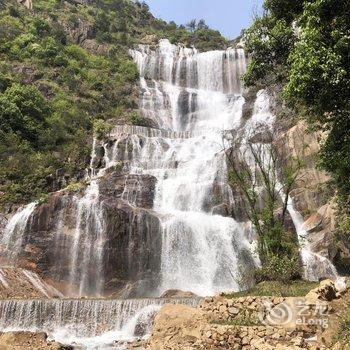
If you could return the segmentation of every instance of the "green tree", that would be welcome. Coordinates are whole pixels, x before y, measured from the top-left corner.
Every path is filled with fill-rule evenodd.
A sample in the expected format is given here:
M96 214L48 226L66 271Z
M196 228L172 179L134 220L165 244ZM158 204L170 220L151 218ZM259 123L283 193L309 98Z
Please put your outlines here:
M348 175L350 171L350 125L349 121L350 109L350 26L350 1L342 1L318 0L305 4L303 13L299 21L302 29L302 33L299 41L290 53L289 60L291 66L290 75L285 90L285 98L295 108L306 108L305 117L310 124L320 130L327 130L328 136L322 146L321 153L321 165L332 174L339 190L344 194L350 194L350 180Z
M231 186L243 195L245 213L252 223L258 236L258 252L263 268L257 272L257 278L266 280L270 278L285 280L300 277L300 265L298 257L298 250L295 235L287 230L285 226L288 202L292 190L299 175L301 164L297 159L281 159L272 145L247 143L243 145L239 142L234 142L227 156L229 167L229 181ZM287 268L286 260L292 262ZM276 273L270 274L273 269ZM284 270L282 265L286 266Z
M350 173L349 135L350 91L350 5L349 0L334 1L330 0L306 0L302 1L266 0L264 6L267 11L261 18L257 18L252 26L245 33L246 46L251 59L244 81L246 85L280 83L285 86L283 95L286 102L304 117L309 124L317 130L326 131L328 135L322 145L320 156L320 164L331 173L335 184L342 194L350 195L350 179L346 174Z
M256 19L253 25L245 31L244 36L246 43L246 51L251 55L251 60L246 73L243 77L244 82L246 86L250 86L267 79L266 83L269 84L276 82L286 75L285 69L289 53L294 44L295 39L292 27L283 19L278 19L269 15L264 16ZM276 72L277 74L271 76L269 72Z
M266 0L264 4L264 8L273 16L277 18L286 20L289 24L291 22L302 12L304 0L292 0L294 1L286 0Z
M197 26L197 30L208 29L209 29L209 27L206 23L204 19L200 19L198 22Z
M39 139L45 125L45 121L51 111L46 101L40 91L33 86L26 86L18 84L14 84L3 93L0 97L1 104L0 111L0 124L3 130L11 131L20 134L22 138L30 142L35 147L39 146Z
M191 21L186 24L186 28L192 33L194 33L197 27L197 23L196 19L192 19Z

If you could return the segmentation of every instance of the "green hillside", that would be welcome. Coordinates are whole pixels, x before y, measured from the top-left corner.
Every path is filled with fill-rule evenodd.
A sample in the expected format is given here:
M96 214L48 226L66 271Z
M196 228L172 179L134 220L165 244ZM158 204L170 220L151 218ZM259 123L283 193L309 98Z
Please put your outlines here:
M145 124L137 112L137 93L138 71L128 53L129 49L141 42L153 44L161 38L168 38L173 42L181 42L187 45L195 45L200 49L205 50L225 47L228 43L218 32L208 28L204 22L192 23L186 28L154 18L146 4L124 0L69 1L57 0L34 0L32 11L12 0L0 2L0 170L0 205L29 201L51 191L59 189L56 172L65 175L66 183L82 179L84 169L89 161L93 124L100 131L110 127L104 122L112 118L121 123Z

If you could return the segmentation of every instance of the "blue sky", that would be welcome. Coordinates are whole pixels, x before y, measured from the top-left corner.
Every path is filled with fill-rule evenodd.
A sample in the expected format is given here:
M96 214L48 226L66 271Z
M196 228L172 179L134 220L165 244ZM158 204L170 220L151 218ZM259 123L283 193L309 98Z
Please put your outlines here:
M248 27L252 20L253 14L261 11L262 4L263 0L145 0L150 7L151 11L154 15L167 21L173 20L178 24L183 24L194 18L204 18L210 27L220 30L222 34L230 38L238 36L241 30Z

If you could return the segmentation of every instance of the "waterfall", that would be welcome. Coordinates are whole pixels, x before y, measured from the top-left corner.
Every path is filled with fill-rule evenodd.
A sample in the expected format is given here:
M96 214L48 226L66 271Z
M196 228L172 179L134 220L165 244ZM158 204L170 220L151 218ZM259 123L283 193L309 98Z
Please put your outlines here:
M155 315L163 304L184 304L195 308L202 300L198 298L182 298L177 299L142 299L108 300L99 299L91 300L56 299L46 300L0 300L0 330L5 331L21 331L46 332L50 337L63 344L74 344L89 349L104 349L108 346L114 345L114 349L119 347L115 344L116 339L121 343L132 340L136 337L142 337L148 334Z
M101 297L103 295L104 283L104 275L103 266L105 237L105 221L103 215L102 204L99 197L99 190L98 177L103 174L104 169L100 169L97 173L92 164L96 155L97 140L94 137L89 171L87 173L86 179L90 182L86 188L83 196L75 198L77 213L73 243L71 250L71 264L69 280L70 284L70 295L75 295L80 297L87 296Z
M308 238L308 233L303 227L304 221L301 214L295 209L293 198L288 196L287 203L287 210L293 222L298 239L300 255L304 271L303 276L306 280L317 281L321 278L329 277L337 280L339 277L335 267L330 260L312 251ZM246 148L246 143L258 133L265 130L272 132L275 121L275 117L270 111L270 106L269 97L266 91L262 90L257 93L257 98L255 102L252 117L246 125L242 145L242 154L244 154L246 162L250 165L253 175L255 170L256 165L252 156ZM268 174L276 180L276 190L281 196L281 200L285 201L286 194L283 191L283 185L278 179L278 174L275 173L277 169L273 169L270 163L271 161L270 157L271 147L270 143L264 144L258 143L252 146L260 147L262 153L262 160L264 161L266 169L269 169Z
M246 61L243 49L230 49L226 51L212 51L204 53L198 53L196 49L186 49L175 45L171 45L168 40L161 40L157 50L153 51L147 46L141 45L138 49L131 52L139 68L141 91L141 109L143 115L155 121L161 129L176 131L187 131L202 130L206 133L210 127L217 129L230 129L239 121L239 102L237 108L237 99L243 104L243 99L241 95L242 89L240 78L245 71Z
M244 252L252 253L252 243L245 237L245 226L228 216L213 215L214 208L218 205L230 207L232 195L227 182L225 147L223 131L239 127L241 123L243 101L240 77L244 71L246 63L243 50L237 49L199 53L194 49L187 49L170 44L168 40L162 40L155 52L145 45L131 52L140 71L141 99L141 110L144 117L150 118L166 131L147 132L138 128L126 130L119 130L119 144L124 137L123 148L116 144L110 156L110 162L118 160L127 161L129 173L149 174L158 178L155 193L154 210L162 220L162 236L161 279L158 290L160 294L169 289L187 290L203 296L225 291L239 290L242 277L242 265L249 269L254 264L253 259L243 261Z
M96 179L92 179L86 190L83 197L76 199L77 203L77 218L74 239L71 251L71 269L70 273L71 295L77 294L79 296L84 296L88 295L97 296L101 296L103 288L103 272L104 232L104 225L103 212L99 198L99 187ZM76 286L78 286L78 292L76 292Z
M12 216L5 228L5 229L1 238L1 244L5 250L5 257L13 264L17 264L16 260L17 256L21 253L22 245L24 238L25 238L26 230L32 214L37 204L36 202L33 202L24 207L19 209L16 214Z
M295 208L294 203L292 198L289 198L287 208L290 215L293 221L297 234L300 250L301 257L304 268L304 279L312 281L319 281L320 278L329 277L337 280L339 276L334 265L332 264L330 260L323 256L312 251L310 244L307 238L308 237L308 233L303 227L304 220L299 212Z
M257 242L251 223L233 219L235 209L241 205L229 186L226 152L231 146L225 135L232 132L239 135L246 163L254 168L254 160L247 150L246 143L253 139L267 151L271 144L263 139L266 128L272 130L276 117L271 113L268 93L263 90L257 94L252 117L248 120L242 119L244 102L240 77L246 68L246 58L243 49L232 49L200 53L196 50L170 44L169 40L162 40L155 50L143 44L130 52L138 66L140 75L140 111L143 117L151 121L154 128L125 125L116 125L105 144L94 139L90 168L86 173L87 186L82 194L68 194L58 207L59 214L46 230L54 235L47 235L45 245L52 239L56 256L47 263L59 265L59 248L66 252L61 262L68 260L67 267L54 266L59 281L70 286L70 297L100 298L110 292L129 298L135 296L158 296L169 290L179 290L191 292L201 297L219 293L237 291L250 287L254 280L248 278L259 264L257 253ZM115 300L83 299L9 300L0 301L0 327L1 331L18 330L45 331L54 339L66 344L77 344L89 349L104 348L116 341L124 342L149 333L154 315L164 303L181 303L196 306L200 299L133 299ZM1 241L6 257L14 264L22 251L28 232L36 236L29 228L37 203L31 203L13 216L5 229ZM292 218L298 235L306 278L317 279L323 274L336 275L334 267L328 260L312 252L302 225L302 219L290 199L287 208ZM52 293L37 275L27 271L21 275L45 297L50 297ZM0 269L0 286L6 289L11 283L6 272ZM116 257L113 264L109 264L112 255ZM100 162L94 167L95 158Z
M243 49L232 49L200 53L196 50L170 44L169 40L161 40L155 50L143 44L130 52L138 66L140 75L140 109L143 117L151 119L158 128L123 125L115 126L106 145L94 139L90 168L85 179L88 183L83 195L67 196L66 200L73 203L75 217L72 225L65 223L67 213L64 200L56 219L53 238L56 249L68 246L65 258L68 262L67 266L55 268L62 282L70 285L69 296L100 297L105 294L108 282L118 279L115 275L110 278L112 268L106 265L111 254L116 254L116 248L112 247L107 253L110 235L114 237L111 241L114 246L119 244L113 235L118 228L109 226L105 196L100 187L103 178L109 174L108 169L118 164L122 167L123 189L118 197L118 203L129 229L122 231L128 237L119 248L127 252L116 260L116 264L123 265L123 282L142 286L133 296L157 296L169 289L177 289L189 291L201 296L213 294L224 291L234 291L250 286L241 282L246 274L259 262L256 256L256 240L249 223L234 220L231 215L240 204L236 202L227 180L226 148L230 147L224 136L227 132L234 130L245 143L254 137L258 140L266 127L272 128L276 117L271 113L268 93L262 90L257 94L252 117L248 120L242 119L242 111L245 101L242 94L241 74L246 70L246 59ZM13 261L22 250L36 205L32 203L15 214L9 222L2 237L2 245L8 258ZM334 273L334 267L326 260L312 253L310 248L302 250L301 254L306 260L308 278L316 279L315 264L323 266L325 271ZM305 236L300 218L291 201L288 207L299 237ZM153 179L156 187L148 190L151 204L142 205L142 196L147 190L143 181L147 177ZM103 159L97 170L93 163L102 146L104 151ZM133 255L135 251L139 254L137 262L133 263ZM300 239L301 247L305 246L305 240ZM151 260L143 271L141 266ZM155 240L158 244L147 244ZM246 161L252 163L248 155ZM127 264L122 261L127 256ZM317 260L311 261L310 255Z

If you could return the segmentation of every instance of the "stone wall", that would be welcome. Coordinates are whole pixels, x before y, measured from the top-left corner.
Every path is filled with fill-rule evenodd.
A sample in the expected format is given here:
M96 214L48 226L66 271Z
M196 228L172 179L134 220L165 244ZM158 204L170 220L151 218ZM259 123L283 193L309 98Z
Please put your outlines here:
M222 350L226 349L259 350L272 350L327 349L322 344L322 335L327 328L329 319L333 316L334 311L330 300L341 297L333 282L328 280L322 282L320 286L312 291L305 297L269 297L251 296L235 298L227 298L219 296L205 299L201 305L196 309L181 305L165 305L156 317L152 335L146 345L147 350L192 350L199 349ZM305 341L312 337L313 341Z
M146 345L147 350L192 350L199 349L222 350L226 349L255 350L271 350L275 349L286 350L310 349L315 345L304 341L311 335L315 335L317 331L315 327L277 326L270 326L263 323L252 325L248 325L250 318L244 318L243 309L249 308L258 316L258 310L262 308L261 304L267 299L257 297L248 304L249 299L241 300L222 299L213 301L205 301L203 305L196 310L185 306L171 305L165 305L156 317L153 333ZM244 308L234 310L232 310L240 305ZM238 324L246 321L247 325ZM269 301L274 302L273 298L268 298ZM240 317L240 322L234 323Z
M207 349L224 349L239 350L278 349L276 348L284 349L295 346L305 346L304 335L305 337L304 331L288 330L283 328L262 326L240 327L224 325L209 325L202 331L202 345Z
M274 307L286 301L286 298L280 297L259 297L249 296L247 297L243 297L232 299L227 299L223 297L216 297L206 298L200 307L206 314L209 321L231 322L238 318L242 319L247 318L258 321L261 316L265 311L267 305Z

